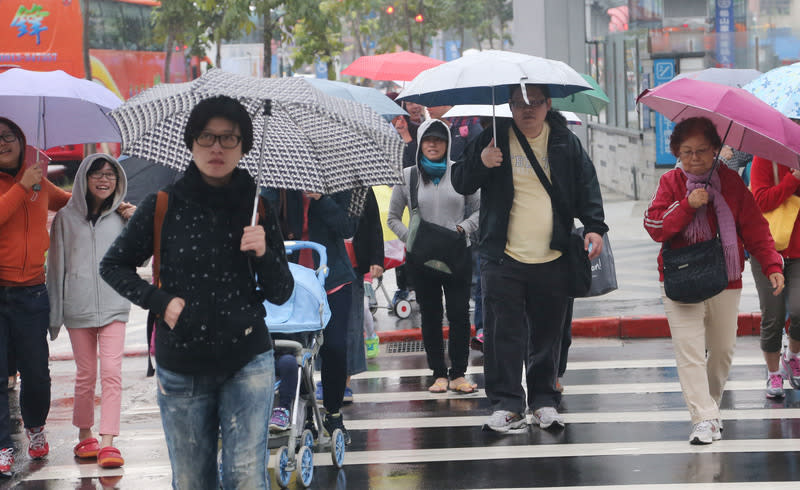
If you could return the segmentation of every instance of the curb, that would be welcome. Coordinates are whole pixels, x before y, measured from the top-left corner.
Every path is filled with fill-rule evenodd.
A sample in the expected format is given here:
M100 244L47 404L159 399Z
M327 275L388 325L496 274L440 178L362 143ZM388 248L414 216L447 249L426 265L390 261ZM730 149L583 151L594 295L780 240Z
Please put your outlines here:
M597 317L572 319L572 337L633 339L656 338L670 338L669 328L666 316L659 315L649 316L613 317ZM380 331L376 332L382 344L397 342L422 341L422 332L420 327L411 329ZM750 336L759 335L761 318L760 313L739 313L737 336ZM50 355L49 361L65 361L74 360L72 353ZM124 352L124 357L144 357L148 354L146 348ZM449 326L443 326L443 335L445 339L449 338ZM474 324L470 334L471 338L477 333Z
M599 317L572 319L572 337L618 338L623 339L646 338L670 338L669 326L665 315L653 315L651 316L614 317ZM376 332L382 343L413 341L422 339L422 333L420 328ZM739 313L737 336L744 336L759 335L761 318L760 313ZM449 337L449 327L443 326L444 339ZM470 336L475 336L475 328L473 324Z

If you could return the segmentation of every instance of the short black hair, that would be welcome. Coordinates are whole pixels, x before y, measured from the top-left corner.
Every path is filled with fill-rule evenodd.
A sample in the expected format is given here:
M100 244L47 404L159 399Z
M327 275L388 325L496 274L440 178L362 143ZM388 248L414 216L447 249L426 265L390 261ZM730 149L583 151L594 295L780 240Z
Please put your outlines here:
M527 91L527 87L538 87L546 99L552 98L550 96L549 86L546 84L526 84L525 86ZM510 87L509 96L509 100L517 91L521 91L520 85L516 84Z
M252 119L243 105L238 100L224 95L220 95L202 100L193 108L186 125L184 135L184 141L187 147L191 151L195 139L205 128L209 120L215 117L221 117L237 125L241 133L242 143L242 150L245 155L252 149L253 141L253 134Z
M12 132L17 138L20 143L20 152L18 160L18 169L21 169L25 158L26 148L27 144L25 135L21 128L15 123L9 119L4 117L0 117L0 123L7 125Z
M700 135L706 138L711 145L717 150L721 149L722 143L716 128L711 120L705 117L692 117L679 122L673 129L670 139L670 149L674 156L678 158L680 151L680 147L686 139L696 135Z

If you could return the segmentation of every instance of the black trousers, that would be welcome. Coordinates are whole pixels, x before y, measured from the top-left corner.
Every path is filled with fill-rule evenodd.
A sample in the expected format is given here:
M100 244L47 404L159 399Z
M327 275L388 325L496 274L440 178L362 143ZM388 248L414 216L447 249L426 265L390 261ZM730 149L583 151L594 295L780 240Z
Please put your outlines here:
M444 378L455 379L464 376L468 364L470 331L469 310L469 302L471 286L471 264L467 264L464 268L449 278L443 278L423 266L407 263L406 267L415 286L416 300L420 308L423 340L429 366L435 378ZM443 291L446 305L446 311L449 327L449 345L448 352L451 366L448 372L445 361L442 323L444 312L442 300Z
M481 260L481 276L484 299L484 370L487 396L493 410L506 410L522 414L527 406L532 411L545 406L558 407L562 394L555 389L559 365L564 324L570 299L566 294L568 277L566 260L562 258L543 264L523 264L507 256L498 261ZM521 382L523 365L526 365L527 401Z

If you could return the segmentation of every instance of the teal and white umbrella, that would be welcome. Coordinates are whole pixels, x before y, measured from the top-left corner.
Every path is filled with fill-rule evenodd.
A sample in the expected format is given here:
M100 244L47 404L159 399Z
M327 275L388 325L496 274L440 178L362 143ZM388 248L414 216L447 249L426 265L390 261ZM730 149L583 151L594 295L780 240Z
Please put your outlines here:
M742 87L786 116L793 119L800 119L800 62L780 67L769 71Z

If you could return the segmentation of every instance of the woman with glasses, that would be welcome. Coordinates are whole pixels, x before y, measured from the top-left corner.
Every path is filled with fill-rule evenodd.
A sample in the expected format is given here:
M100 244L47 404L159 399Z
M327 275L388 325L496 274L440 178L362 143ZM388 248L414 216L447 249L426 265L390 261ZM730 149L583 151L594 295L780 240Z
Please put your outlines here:
M77 369L75 380L73 415L73 425L79 429L78 442L73 450L75 457L96 459L100 467L109 468L122 466L124 461L119 450L113 446L114 438L119 435L122 379L121 372L126 325L130 309L130 302L122 297L100 278L98 270L100 259L125 226L125 219L116 212L125 197L127 182L122 166L111 155L95 154L86 157L78 168L73 186L73 194L66 206L57 213L51 229L51 245L47 260L47 285L50 302L50 332L52 340L56 338L62 325L67 327ZM98 356L100 364L101 397L100 408L99 441L93 434Z
M797 217L793 221L789 242L778 251L783 258L786 287L781 295L772 294L769 279L762 273L757 258L751 259L751 268L759 298L761 313L760 346L767 366L767 382L765 394L767 398L784 398L784 379L789 380L791 387L800 390L800 228ZM766 212L774 210L794 196L800 196L800 170L790 168L759 157L754 157L751 169L751 189L760 210ZM782 340L788 311L789 320L788 339L788 348L781 354Z
M2 373L2 368L8 368L7 357L9 349L13 350L22 380L20 395L20 411L29 441L28 453L31 458L38 459L47 455L49 451L44 429L50 403L50 381L47 338L49 307L45 278L45 254L49 245L47 226L48 210L56 211L66 204L70 195L43 178L43 171L38 165L25 167L26 138L19 126L9 119L0 117L0 380L13 373ZM14 460L14 443L11 436L8 395L6 383L0 389L0 474L11 475Z
M224 488L267 489L268 429L274 390L274 364L272 344L265 320L264 300L280 305L288 300L295 284L290 273L278 222L269 205L263 206L263 214L256 226L249 225L257 186L245 168L237 168L243 157L253 146L252 120L240 102L229 97L219 96L200 101L193 109L185 126L184 141L193 158L181 179L165 189L169 199L160 234L160 288L137 276L136 267L152 255L157 197L148 195L100 263L100 275L122 296L157 315L155 350L157 366L158 400L176 489L219 489L217 465L218 435L222 437L221 483Z
M774 295L780 295L784 284L781 258L775 250L768 225L739 175L723 164L713 165L721 146L720 138L713 123L708 118L694 117L676 124L670 139L670 150L680 160L681 166L664 174L644 218L644 227L654 240L675 249L709 240L718 232L724 251L728 282L727 289L700 303L677 302L667 297L662 286L662 299L670 329L683 395L689 410L693 426L689 438L691 444L709 444L721 438L723 426L719 408L734 352L738 325L738 308L741 291L745 248L757 259ZM661 251L658 257L660 280L664 281Z

